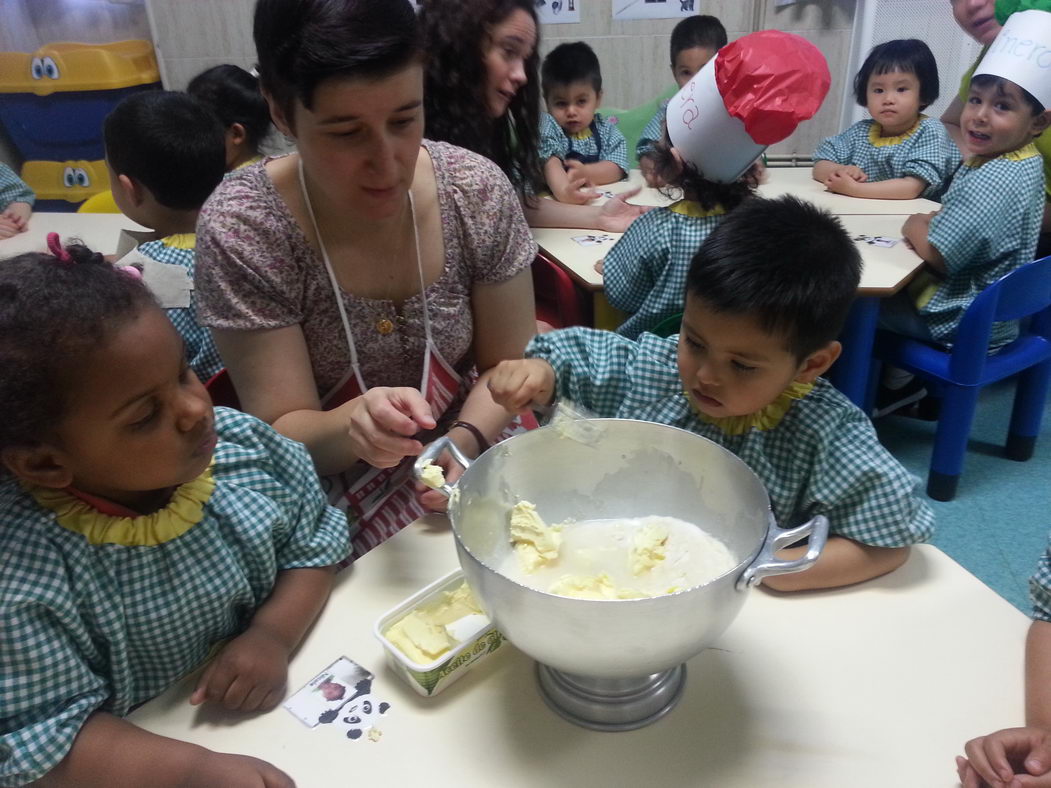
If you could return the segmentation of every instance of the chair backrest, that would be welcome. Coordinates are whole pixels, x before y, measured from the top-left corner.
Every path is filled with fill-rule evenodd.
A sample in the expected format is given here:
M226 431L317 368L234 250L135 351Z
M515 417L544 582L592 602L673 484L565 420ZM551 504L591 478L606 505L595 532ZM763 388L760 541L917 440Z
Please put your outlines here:
M585 312L582 294L574 284L572 278L558 265L540 253L536 257L532 266L532 271L537 318L549 323L556 328L590 324Z
M991 327L994 322L1008 321L1033 316L1026 333L1051 340L1051 255L1022 266L1008 273L984 289L969 306L963 315L954 340L951 368L953 376L958 379L976 379L980 374L987 354Z
M223 368L204 384L210 396L215 407L229 407L235 409L240 409L240 402L227 369Z
M646 125L656 112L661 102L674 95L679 90L674 85L655 98L650 101L630 109L602 108L598 110L603 116L615 121L618 129L626 138L628 159L630 168L637 168L636 145L640 136Z

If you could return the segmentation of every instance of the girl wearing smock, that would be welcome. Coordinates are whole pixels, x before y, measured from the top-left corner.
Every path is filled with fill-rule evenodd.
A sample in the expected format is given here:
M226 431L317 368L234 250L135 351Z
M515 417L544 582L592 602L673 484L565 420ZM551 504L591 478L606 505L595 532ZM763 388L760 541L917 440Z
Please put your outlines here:
M260 90L258 76L234 64L221 64L210 68L196 75L187 86L186 92L209 106L219 118L224 128L226 171L230 173L262 160L261 147L272 130L269 109Z
M213 408L207 393L187 365L179 336L133 269L117 269L83 247L62 248L52 233L49 254L26 254L0 264L0 337L0 400L14 417L0 426L0 452L5 474L0 483L0 553L4 561L0 583L0 785L21 785L47 775L55 785L175 785L292 784L279 770L257 759L218 753L142 731L121 719L138 705L159 694L215 656L196 681L191 703L214 702L242 712L273 708L283 697L289 656L319 612L328 593L335 564L350 550L343 514L326 504L307 451L255 418L236 411Z
M921 114L938 97L939 85L936 63L928 45L916 39L889 41L874 48L855 77L854 90L857 103L867 108L872 117L858 122L840 134L825 139L814 153L813 176L831 191L849 196L885 199L939 198L960 161L960 153L940 121Z
M511 418L490 399L484 383L486 371L501 359L519 357L535 326L529 266L537 253L512 186L493 163L454 146L422 140L422 76L413 9L407 2L259 0L254 27L261 81L279 128L297 140L299 153L250 165L222 183L205 206L198 227L197 281L201 319L211 327L244 408L307 446L332 502L347 512L357 555L369 550L443 500L434 492L420 494L411 476L411 462L427 442L445 431L471 457L504 435Z
M630 315L616 330L621 335L633 339L654 328L663 320L683 311L686 280L690 262L700 245L726 214L752 193L757 184L757 169L753 167L735 183L722 184L704 179L694 166L684 162L672 151L666 135L651 154L652 171L661 182L681 190L686 197L668 206L653 209L635 221L614 245L600 264L606 296L612 306Z

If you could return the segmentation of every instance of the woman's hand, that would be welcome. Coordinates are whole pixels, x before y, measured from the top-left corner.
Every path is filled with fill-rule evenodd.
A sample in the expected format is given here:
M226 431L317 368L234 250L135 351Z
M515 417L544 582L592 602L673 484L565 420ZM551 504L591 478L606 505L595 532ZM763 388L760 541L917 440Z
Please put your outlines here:
M424 445L412 437L422 430L433 429L436 425L430 406L418 390L411 388L375 387L346 404L349 415L348 431L353 450L358 457L374 467L385 468L397 466L405 456L414 456L421 453Z
M608 232L624 233L634 220L651 208L629 204L627 200L637 195L641 191L640 187L615 195L602 205L599 211L599 229Z
M448 500L445 494L437 490L430 489L417 480L416 488L420 495L420 502L428 511L443 512L447 510ZM452 456L450 452L444 450L434 463L442 468L445 482L450 485L455 484L465 470ZM448 436L464 454L471 458L476 457L479 453L474 436L464 430L454 428L456 433L463 432L468 436L461 441L456 439L460 437L451 430Z
M964 788L982 788L987 785L996 788L1051 788L1051 732L1033 727L1003 729L991 734L973 739L964 746L968 758L960 757L956 759L958 774Z
M218 703L230 710L253 711L271 709L282 699L287 677L288 660L291 650L282 640L261 627L251 625L244 633L227 643L201 674L190 700L192 706L208 701Z
M498 364L488 382L489 390L494 401L512 413L519 413L531 404L548 405L554 394L555 376L554 370L548 362L540 359L504 360Z

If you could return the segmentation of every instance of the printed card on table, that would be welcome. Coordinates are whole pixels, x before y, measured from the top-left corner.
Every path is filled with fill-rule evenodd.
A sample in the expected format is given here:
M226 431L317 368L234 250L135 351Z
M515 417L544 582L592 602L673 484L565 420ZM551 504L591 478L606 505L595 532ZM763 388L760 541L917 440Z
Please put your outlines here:
M613 237L607 234L588 234L590 235L573 236L571 240L584 247L597 246L610 243L614 240Z
M345 657L340 657L284 702L283 707L309 728L328 727L337 730L348 739L355 740L365 738L377 742L381 735L377 725L378 719L389 711L390 704L375 697L372 693L374 675L362 666Z
M896 245L900 239L881 236L871 236L862 234L852 237L855 242L887 248L890 248Z

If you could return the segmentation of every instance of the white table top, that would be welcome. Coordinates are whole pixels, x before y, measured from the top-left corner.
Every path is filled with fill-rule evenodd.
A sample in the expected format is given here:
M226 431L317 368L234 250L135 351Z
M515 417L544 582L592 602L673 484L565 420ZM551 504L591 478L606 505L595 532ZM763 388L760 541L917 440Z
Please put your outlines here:
M124 229L142 231L147 229L121 214L103 213L66 213L34 212L30 218L28 231L0 241L0 259L31 251L46 251L46 237L49 232L58 232L65 243L77 237L94 251L110 254L116 253L120 231Z
M333 730L308 729L281 707L250 718L189 706L190 679L132 713L131 721L151 731L200 744L215 750L256 755L287 771L301 788L341 785L458 786L767 786L817 788L956 785L953 759L967 739L1023 720L1023 648L1028 619L936 548L916 547L906 565L887 577L838 591L783 596L753 589L738 619L713 647L690 660L684 700L666 718L644 729L625 733L600 733L572 726L547 709L536 690L532 661L509 644L437 697L421 698L387 668L371 627L382 613L457 565L452 538L444 519L433 515L383 544L341 575L329 603L290 666L290 687L296 690L342 654L376 672L373 695L393 705L380 724L380 741L348 741Z
M889 295L900 289L922 265L922 261L901 238L901 228L906 215L840 215L840 219L852 237L860 235L888 237L899 240L893 247L887 248L871 245L863 241L856 241L864 264L859 291L861 295ZM594 270L594 263L603 257L622 235L591 230L552 228L532 228L533 237L544 252L563 266L584 287L594 290L603 289L603 276ZM572 238L592 237L606 239L596 245L583 246Z
M841 195L827 191L823 185L812 178L810 167L795 167L791 168L769 167L765 181L758 189L759 195L770 198L791 194L804 198L837 215L862 214L910 214L938 210L941 204L925 199L901 200L885 200L860 198Z

